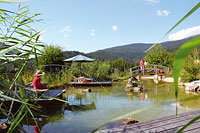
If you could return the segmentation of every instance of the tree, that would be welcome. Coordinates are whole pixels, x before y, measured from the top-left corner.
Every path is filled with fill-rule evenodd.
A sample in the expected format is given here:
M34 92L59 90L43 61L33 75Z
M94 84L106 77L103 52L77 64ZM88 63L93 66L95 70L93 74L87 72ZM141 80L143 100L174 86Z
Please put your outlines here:
M126 60L122 59L124 58L120 58L111 62L113 70L114 69L119 69L117 70L121 71L125 72L127 64Z
M165 66L172 67L174 55L173 53L169 52L164 49L163 49L161 44L158 44L152 48L147 54L144 58L144 60L145 60L150 64L162 65Z
M40 55L38 59L39 65L55 64L63 64L63 61L62 61L64 58L63 54L62 49L60 46L48 45L50 46L45 46L43 50L41 52L41 57Z
M98 70L96 72L96 79L103 81L105 81L109 79L110 71L110 65L108 63L104 62L103 63L99 65Z

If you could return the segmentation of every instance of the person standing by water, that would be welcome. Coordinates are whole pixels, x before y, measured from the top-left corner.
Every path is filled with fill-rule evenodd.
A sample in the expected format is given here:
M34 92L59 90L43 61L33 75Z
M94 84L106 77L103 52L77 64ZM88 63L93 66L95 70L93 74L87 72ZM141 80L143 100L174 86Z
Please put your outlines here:
M144 62L143 58L140 62L140 67L143 74L144 76Z
M48 88L44 85L40 83L40 79L41 81L40 76L41 76L45 74L45 73L40 71L39 69L36 73L37 74L34 74L35 77L33 81L33 85L34 89L46 89Z
M144 69L146 69L146 68L148 64L148 63L145 59L144 64Z

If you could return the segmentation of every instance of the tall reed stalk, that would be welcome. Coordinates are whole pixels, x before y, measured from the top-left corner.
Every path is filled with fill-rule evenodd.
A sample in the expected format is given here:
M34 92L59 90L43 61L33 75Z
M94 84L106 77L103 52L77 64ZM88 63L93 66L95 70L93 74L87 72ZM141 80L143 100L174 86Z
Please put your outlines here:
M11 83L7 83L5 86L5 80L0 80L0 85L2 85L0 89L3 93L0 94L1 98L7 99L12 101L10 107L8 111L1 108L0 109L1 114L5 115L11 123L10 127L8 132L14 132L17 127L24 132L25 131L20 124L24 117L29 113L34 118L33 112L32 112L31 108L37 109L33 105L29 104L27 99L25 98L25 94L24 87L21 81L21 76L32 54L37 58L38 51L41 51L37 48L43 47L43 44L39 41L40 33L31 27L32 23L40 21L36 18L39 14L30 15L29 12L28 7L23 7L21 8L19 3L17 13L6 9L0 9L0 22L1 26L0 31L0 62L1 74L3 71L6 73L10 70L5 67L10 66L14 66L17 70ZM12 114L13 106L14 102L18 102L22 104L18 111L14 114ZM18 1L11 1L1 0L0 2L20 2ZM20 94L18 96L16 90L19 89ZM13 91L13 85L15 89ZM12 97L9 95L13 95Z

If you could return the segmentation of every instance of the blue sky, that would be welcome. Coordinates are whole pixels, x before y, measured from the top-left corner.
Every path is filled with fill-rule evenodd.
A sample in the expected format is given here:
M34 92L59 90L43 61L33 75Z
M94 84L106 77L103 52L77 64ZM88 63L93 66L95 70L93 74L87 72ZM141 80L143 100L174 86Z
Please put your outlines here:
M87 53L102 49L134 43L152 43L156 42L179 20L194 6L200 1L198 0L29 0L21 5L29 5L30 13L41 13L40 19L44 19L42 23L38 23L34 26L39 30L42 30L41 36L41 40L47 44L52 44L61 46L65 50L70 51L74 50ZM181 39L196 34L200 34L200 23L199 14L200 10L199 9L182 23L166 37L161 41L165 41ZM9 4L5 3L0 5L0 7L17 8L17 4Z

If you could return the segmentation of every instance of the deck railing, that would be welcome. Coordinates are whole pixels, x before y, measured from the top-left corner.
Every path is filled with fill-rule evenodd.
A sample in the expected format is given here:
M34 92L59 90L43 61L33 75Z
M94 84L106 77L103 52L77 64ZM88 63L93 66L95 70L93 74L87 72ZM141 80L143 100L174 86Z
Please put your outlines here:
M149 65L141 67L142 66L137 66L130 68L130 71L131 75L138 75L151 74L153 73L157 75L160 73L168 74L169 72L169 67L164 66L160 65L150 64Z

